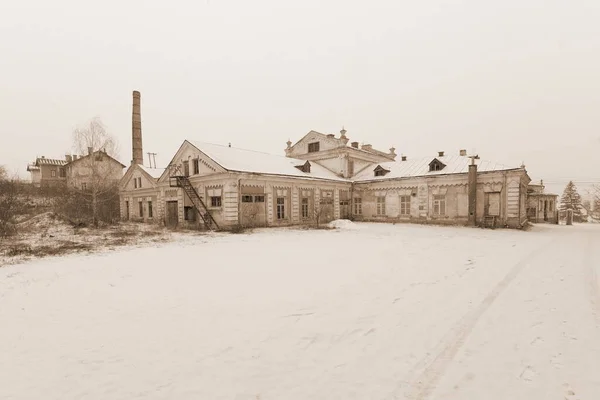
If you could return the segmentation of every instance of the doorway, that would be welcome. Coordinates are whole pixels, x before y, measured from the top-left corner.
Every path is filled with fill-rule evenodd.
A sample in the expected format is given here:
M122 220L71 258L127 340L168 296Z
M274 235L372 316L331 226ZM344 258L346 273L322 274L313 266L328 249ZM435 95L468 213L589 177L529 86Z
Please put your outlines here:
M169 227L174 227L178 225L178 202L176 201L167 201L166 204L166 225Z

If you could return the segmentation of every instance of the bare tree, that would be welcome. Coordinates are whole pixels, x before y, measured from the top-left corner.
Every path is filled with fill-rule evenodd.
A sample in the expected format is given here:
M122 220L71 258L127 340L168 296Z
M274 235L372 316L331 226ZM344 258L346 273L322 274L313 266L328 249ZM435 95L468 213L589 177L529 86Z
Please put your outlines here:
M107 131L104 125L99 119L95 118L85 125L74 130L73 135L73 142L75 151L85 156L73 162L68 172L68 180L71 191L76 193L75 203L84 202L78 206L89 211L93 225L98 227L99 214L104 205L108 203L114 204L118 196L118 181L115 177L119 176L114 163L107 162L107 155L116 158L118 151L118 145L116 141ZM84 211L84 215L89 213Z
M0 237L10 235L16 232L15 218L26 208L27 199L25 198L24 187L23 183L19 181L18 176L9 179L6 169L0 165Z

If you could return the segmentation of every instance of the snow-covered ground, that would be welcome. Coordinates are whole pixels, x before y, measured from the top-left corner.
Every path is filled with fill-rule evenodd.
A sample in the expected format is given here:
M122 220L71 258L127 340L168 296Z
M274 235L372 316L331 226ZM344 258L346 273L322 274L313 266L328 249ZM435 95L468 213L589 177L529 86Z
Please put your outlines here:
M600 399L600 225L538 226L529 232L405 225L339 223L336 230L271 229L248 234L183 237L181 242L88 255L74 255L0 268L0 399L330 399L487 399L572 399Z

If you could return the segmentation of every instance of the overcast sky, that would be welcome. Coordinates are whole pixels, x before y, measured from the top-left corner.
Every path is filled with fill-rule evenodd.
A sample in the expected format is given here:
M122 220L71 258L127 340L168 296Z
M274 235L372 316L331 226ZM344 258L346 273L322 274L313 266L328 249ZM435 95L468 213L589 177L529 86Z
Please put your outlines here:
M131 158L131 91L141 91L144 152L157 152L159 162L166 163L185 138L283 154L287 139L296 141L310 130L337 134L344 125L350 140L368 143L386 152L393 144L398 154L417 157L466 149L486 159L519 166L523 160L533 180L544 179L552 189L561 191L565 180L600 181L597 157L600 151L600 0L407 1L401 0L198 0L194 1L110 0L91 2L76 0L21 0L0 2L0 163L26 176L26 163L41 155L58 159L70 150L72 129L94 117L100 117L121 144L120 160L129 166Z

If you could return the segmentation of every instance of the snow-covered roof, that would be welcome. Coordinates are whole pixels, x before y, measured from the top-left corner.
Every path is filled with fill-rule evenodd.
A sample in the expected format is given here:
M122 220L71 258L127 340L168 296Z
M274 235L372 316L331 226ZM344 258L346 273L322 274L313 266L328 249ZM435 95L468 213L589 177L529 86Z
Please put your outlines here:
M312 162L310 172L304 172L295 167L306 164L306 160L302 160L261 152L220 145L209 143L187 140L193 145L225 169L231 171L246 172L320 179L343 181L349 181L338 176L315 162Z
M354 181L370 181L394 179L424 176L429 176L467 173L471 160L468 156L452 155L447 155L439 157L430 157L404 161L384 162L385 163L374 164L355 175ZM511 167L494 162L483 160L476 160L477 168L478 172L487 172L519 169L521 167ZM429 164L435 159L446 165L444 168L438 171L429 171ZM378 165L390 172L382 176L374 176L374 168Z
M40 157L36 159L36 165L52 165L63 166L67 164L68 163L66 160L62 159L51 159L43 157Z
M165 169L166 168L152 168L144 166L145 165L138 164L139 167L144 171L149 174L152 178L157 179L164 173Z

